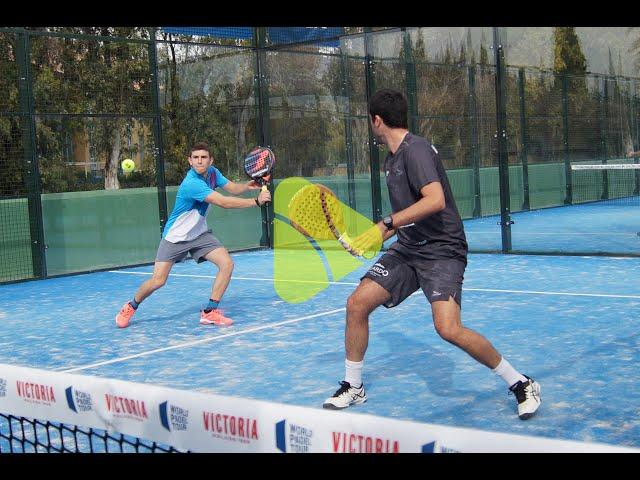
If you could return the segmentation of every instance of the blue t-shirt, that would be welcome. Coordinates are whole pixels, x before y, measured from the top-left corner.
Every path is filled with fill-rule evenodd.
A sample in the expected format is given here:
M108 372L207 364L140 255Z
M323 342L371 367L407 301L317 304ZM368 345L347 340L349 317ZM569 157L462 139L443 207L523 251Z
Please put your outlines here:
M173 243L192 240L208 230L206 215L209 205L204 199L218 187L222 187L230 181L216 168L211 165L204 176L198 175L195 170L191 168L178 188L175 204L163 232L162 238Z

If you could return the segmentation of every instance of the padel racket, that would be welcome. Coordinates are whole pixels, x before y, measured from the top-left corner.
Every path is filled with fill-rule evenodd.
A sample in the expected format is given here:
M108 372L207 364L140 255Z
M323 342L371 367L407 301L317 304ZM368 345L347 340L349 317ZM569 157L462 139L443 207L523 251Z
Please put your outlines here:
M246 174L255 181L262 186L262 191L266 191L275 163L275 157L270 148L257 146L247 154L244 160L244 169Z
M336 239L344 249L352 255L358 257L373 258L365 256L365 252L355 250L351 245L352 240L347 233L344 217L344 209L337 197L328 187L318 184L311 184L300 189L291 199L289 203L289 218L293 227L306 236L319 240Z

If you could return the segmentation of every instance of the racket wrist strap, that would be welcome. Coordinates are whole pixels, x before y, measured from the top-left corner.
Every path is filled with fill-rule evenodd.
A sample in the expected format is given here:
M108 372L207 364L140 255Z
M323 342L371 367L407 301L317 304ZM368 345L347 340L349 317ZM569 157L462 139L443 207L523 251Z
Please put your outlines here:
M254 200L257 206L259 207L261 206L259 202L259 201L257 196Z

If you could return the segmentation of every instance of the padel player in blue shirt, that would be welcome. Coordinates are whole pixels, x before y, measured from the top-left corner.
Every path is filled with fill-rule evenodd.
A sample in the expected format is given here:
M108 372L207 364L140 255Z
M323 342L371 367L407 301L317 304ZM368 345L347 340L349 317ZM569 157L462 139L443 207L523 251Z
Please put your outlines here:
M253 180L246 183L236 183L229 180L212 164L213 160L208 144L204 142L196 142L191 149L188 160L191 168L180 185L177 194L174 208L165 226L157 252L152 276L139 287L132 300L125 303L116 317L116 325L121 328L127 327L141 302L164 285L174 264L183 260L189 254L198 263L209 261L216 265L219 271L215 278L208 303L201 312L200 323L204 325L231 325L233 320L224 316L218 307L230 281L234 265L229 253L208 228L206 216L210 203L223 208L243 208L258 207L271 200L270 191L260 192L256 198L239 198L223 195L214 190L219 187L233 195L238 195L250 190L257 190L262 187Z

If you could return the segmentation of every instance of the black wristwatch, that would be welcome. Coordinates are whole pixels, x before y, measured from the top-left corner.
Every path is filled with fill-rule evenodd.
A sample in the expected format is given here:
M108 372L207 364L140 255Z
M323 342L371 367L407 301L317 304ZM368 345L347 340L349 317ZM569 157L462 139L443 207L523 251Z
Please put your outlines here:
M387 229L388 230L392 230L393 228L393 220L391 216L385 216L382 220L383 223Z
M260 205L259 201L257 197L254 199L257 206L260 207L261 207L261 203Z

